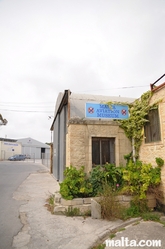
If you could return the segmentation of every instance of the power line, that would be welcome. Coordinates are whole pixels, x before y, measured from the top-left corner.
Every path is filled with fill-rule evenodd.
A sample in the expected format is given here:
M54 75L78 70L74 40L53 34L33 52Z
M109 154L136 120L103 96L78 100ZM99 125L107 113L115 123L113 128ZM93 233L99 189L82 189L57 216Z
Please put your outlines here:
M22 112L35 113L52 113L52 109L51 111L38 111L40 110L34 111L24 110L20 110L6 109L0 109L0 111L4 111L17 112Z
M53 110L54 111L42 110L23 110L5 109L1 109L1 111L19 112L36 113L52 113L54 112L55 102L50 102L52 101L46 102L2 102L1 100L0 105L0 106L10 108L11 106L15 108L15 107L30 108L43 108L47 109L48 108L52 108ZM103 91L122 89L139 88L144 87L148 87L148 85L137 85L135 86L130 86L116 87L112 87L107 89L103 88L101 89L83 90L79 90L79 92L80 92Z
M100 89L85 90L80 90L83 92L98 91L102 91L107 90L105 91L110 90L125 89L134 88L149 87L149 85L140 85L138 86L130 86L116 87L113 88L113 87L105 89L106 88L102 89L104 88Z

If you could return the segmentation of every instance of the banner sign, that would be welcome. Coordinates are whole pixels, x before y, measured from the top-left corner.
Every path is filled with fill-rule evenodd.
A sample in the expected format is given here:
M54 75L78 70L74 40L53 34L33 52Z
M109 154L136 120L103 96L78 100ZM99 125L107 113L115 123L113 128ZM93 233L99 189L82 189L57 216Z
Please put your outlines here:
M15 143L5 142L4 141L4 145L14 146L18 146L19 145Z
M127 119L129 117L128 106L126 105L121 105L113 104L110 106L106 104L87 103L86 103L86 109L85 107L86 114L85 112L85 117L90 118L96 118L113 119Z

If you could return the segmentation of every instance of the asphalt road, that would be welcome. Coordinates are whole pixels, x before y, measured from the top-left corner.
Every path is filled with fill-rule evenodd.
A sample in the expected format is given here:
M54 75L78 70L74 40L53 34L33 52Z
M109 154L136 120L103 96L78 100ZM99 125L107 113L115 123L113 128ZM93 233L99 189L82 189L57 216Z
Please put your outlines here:
M12 248L12 244L13 236L15 236L20 230L22 226L22 225L19 218L19 214L18 210L20 205L24 203L21 201L17 201L12 198L14 192L24 180L28 177L30 173L34 173L39 170L42 170L43 166L39 164L30 163L24 162L15 162L1 161L0 164L0 249L8 249Z

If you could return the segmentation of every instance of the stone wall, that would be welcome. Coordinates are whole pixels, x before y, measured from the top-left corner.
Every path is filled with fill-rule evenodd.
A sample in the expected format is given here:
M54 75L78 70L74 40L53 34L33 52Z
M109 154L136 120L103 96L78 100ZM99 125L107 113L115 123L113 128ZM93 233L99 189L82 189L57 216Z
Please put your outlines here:
M147 143L146 144L144 140L143 142L140 149L140 160L141 160L146 163L150 163L154 166L156 166L155 158L158 157L162 158L165 162L165 87L164 87L160 89L156 91L155 91L151 99L150 103L151 105L160 100L162 100L159 104L159 113L160 121L161 137L161 141L157 142ZM161 185L160 190L163 191L164 199L164 205L165 203L165 166L163 166L161 173L162 182Z
M131 152L131 143L125 135L123 129L121 129L116 121L94 121L88 120L74 119L69 122L68 129L68 133L66 139L66 152L67 150L66 159L66 167L71 165L80 168L81 166L85 166L86 173L90 171L92 167L92 137L104 137L111 138L111 137L115 138L115 159L116 165L125 165L126 161L124 159L124 155Z
M79 209L80 213L80 214L91 213L92 218L101 218L101 206L100 209L100 216L99 214L97 209L98 209L97 205L95 204L100 202L101 197L75 198L71 200L67 200L63 199L59 193L57 193L55 194L54 205L54 213L57 214L64 214L70 208L75 209L73 208ZM132 199L132 196L120 195L116 197L116 202L119 202L123 207L128 208L130 207L130 203ZM155 208L156 206L156 200L154 196L154 195L149 194L148 196L147 194L147 204L148 206L151 210Z

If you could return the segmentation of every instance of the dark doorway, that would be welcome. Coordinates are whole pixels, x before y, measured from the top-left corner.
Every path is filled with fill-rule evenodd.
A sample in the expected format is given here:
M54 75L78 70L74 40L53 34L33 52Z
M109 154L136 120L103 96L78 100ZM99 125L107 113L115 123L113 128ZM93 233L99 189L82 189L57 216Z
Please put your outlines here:
M44 159L45 157L45 148L41 148L41 159Z

